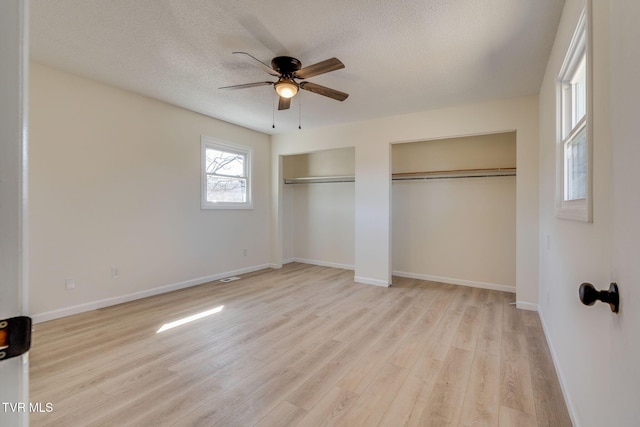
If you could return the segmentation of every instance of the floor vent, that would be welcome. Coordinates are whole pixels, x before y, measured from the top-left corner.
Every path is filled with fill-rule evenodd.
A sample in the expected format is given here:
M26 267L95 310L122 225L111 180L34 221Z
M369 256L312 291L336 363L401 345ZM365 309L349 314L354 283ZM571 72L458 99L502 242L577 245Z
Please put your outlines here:
M229 277L221 279L220 282L226 283L238 280L242 279L241 278L236 276L231 276L233 277Z

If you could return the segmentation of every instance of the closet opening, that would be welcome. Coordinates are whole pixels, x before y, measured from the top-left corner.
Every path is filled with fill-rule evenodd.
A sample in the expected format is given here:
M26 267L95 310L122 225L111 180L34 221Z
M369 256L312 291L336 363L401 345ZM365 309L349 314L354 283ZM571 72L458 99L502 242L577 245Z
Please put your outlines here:
M391 148L392 173L392 271L394 276L404 277L506 291L515 292L516 272L516 132L492 134L393 144Z
M355 148L350 147L283 156L282 161L283 180L283 262L298 262L353 270L355 254Z

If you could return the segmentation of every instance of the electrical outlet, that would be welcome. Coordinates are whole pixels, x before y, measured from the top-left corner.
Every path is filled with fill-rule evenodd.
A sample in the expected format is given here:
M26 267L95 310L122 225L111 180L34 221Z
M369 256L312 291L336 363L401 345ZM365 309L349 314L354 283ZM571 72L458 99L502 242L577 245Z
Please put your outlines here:
M245 256L246 258L247 254L247 249L243 249L243 256Z
M65 289L67 290L71 290L75 289L75 281L71 278L66 278L65 281Z
M116 279L119 278L119 271L118 267L114 266L112 267L111 268L111 277L112 279Z

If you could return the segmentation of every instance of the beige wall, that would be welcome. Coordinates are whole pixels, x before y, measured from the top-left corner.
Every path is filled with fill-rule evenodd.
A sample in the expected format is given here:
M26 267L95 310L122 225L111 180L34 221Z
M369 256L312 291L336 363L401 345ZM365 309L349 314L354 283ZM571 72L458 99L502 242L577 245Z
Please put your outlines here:
M453 138L448 138L392 145L392 173L405 173L429 171L439 171L490 168L515 168L517 160L516 136L514 132L502 133Z
M355 150L351 147L338 149L317 151L312 153L305 153L296 155L284 156L283 161L284 178L289 178L335 176L346 176L355 174Z
M354 183L333 183L299 184L293 185L292 195L293 199L293 259L310 263L352 269L354 262L354 210L355 206Z
M515 292L516 270L516 177L488 177L427 180L394 181L392 188L392 267L395 275L503 290ZM400 173L470 169L503 168L516 168L516 134L507 133L399 144L392 145L392 173Z
M538 293L538 96L526 97L422 112L318 129L309 129L273 136L272 141L272 258L275 266L282 262L285 253L284 192L282 181L282 156L342 147L355 147L355 207L354 256L355 278L359 282L387 286L391 277L391 144L393 143L512 131L516 131L518 178L516 184L516 276L517 298L521 307L536 308Z
M31 314L38 320L50 318L225 276L232 272L263 267L269 264L269 136L207 117L176 107L32 63L30 81L30 170L29 261ZM253 210L200 210L200 138L201 134L253 147ZM65 290L66 277L75 280L76 290ZM118 267L120 278L111 279L112 266Z

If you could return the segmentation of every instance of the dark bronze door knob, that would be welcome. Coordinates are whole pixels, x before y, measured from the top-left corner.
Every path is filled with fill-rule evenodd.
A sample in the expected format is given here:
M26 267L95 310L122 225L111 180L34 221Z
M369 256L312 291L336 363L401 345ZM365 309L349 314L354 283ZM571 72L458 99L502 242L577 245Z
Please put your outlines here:
M598 291L591 283L581 283L579 290L579 296L582 303L588 306L593 305L598 300L609 304L612 312L618 313L619 307L619 295L617 283L611 283L609 289L609 290Z

